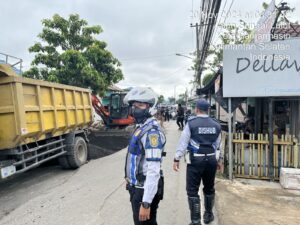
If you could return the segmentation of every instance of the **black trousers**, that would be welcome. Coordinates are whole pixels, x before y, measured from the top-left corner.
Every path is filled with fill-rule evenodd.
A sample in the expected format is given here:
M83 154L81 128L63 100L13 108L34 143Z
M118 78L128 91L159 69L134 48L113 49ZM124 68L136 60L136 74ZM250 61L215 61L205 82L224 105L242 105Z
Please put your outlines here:
M134 224L137 225L157 225L156 216L157 218L157 211L160 200L160 198L157 194L154 198L151 204L150 219L151 220L143 221L139 221L139 213L142 200L144 191L144 189L136 188L133 187L129 189L130 196L130 200L132 207Z
M184 117L177 117L177 126L178 124L179 128L183 128L184 126L183 121L184 123Z
M165 116L165 121L169 121L170 119L170 118L169 114L165 114L164 118Z
M191 156L191 164L187 164L186 185L186 189L188 197L199 197L199 193L198 195L200 185L202 180L204 186L203 191L205 195L210 195L215 193L214 182L215 182L215 178L217 167L217 161L215 155L211 156L203 156L197 157Z

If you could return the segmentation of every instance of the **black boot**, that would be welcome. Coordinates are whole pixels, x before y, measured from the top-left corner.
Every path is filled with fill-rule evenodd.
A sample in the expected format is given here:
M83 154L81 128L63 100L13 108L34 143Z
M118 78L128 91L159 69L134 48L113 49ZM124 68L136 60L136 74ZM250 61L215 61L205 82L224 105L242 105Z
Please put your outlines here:
M214 204L215 194L211 194L213 195L204 195L204 199L205 211L203 220L204 218L204 223L207 224L213 221L214 219L213 211L212 211Z
M200 201L199 197L188 197L189 206L190 210L191 217L191 221L190 225L201 225L200 207Z

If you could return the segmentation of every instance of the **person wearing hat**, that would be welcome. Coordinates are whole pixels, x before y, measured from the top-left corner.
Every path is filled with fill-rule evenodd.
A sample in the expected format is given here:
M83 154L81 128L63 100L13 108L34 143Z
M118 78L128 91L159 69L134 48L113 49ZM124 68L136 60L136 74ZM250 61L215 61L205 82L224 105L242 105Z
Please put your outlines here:
M184 156L187 150L187 168L186 189L187 193L191 219L190 225L201 225L201 209L200 198L198 193L201 181L203 182L204 202L205 210L203 218L205 224L207 224L214 220L213 210L215 194L214 181L215 183L215 176L217 169L221 166L218 162L218 158L220 158L220 150L219 150L221 139L221 127L218 121L208 116L208 111L210 107L209 103L203 99L199 99L196 103L196 111L195 109L196 116L189 119L181 135L176 151L173 167L174 171L179 171L179 165L180 159Z

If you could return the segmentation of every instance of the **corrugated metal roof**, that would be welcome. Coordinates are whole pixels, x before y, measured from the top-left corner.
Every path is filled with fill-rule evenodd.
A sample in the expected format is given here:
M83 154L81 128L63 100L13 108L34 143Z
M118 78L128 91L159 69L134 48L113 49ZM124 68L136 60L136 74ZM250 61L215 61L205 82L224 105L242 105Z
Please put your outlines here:
M121 92L124 90L120 88L115 85L110 85L108 89L108 90L112 91L116 91Z
M285 25L288 27L280 28L276 28L274 34L278 35L279 34L287 35L293 38L298 37L300 37L300 25L298 24L291 24L289 25Z

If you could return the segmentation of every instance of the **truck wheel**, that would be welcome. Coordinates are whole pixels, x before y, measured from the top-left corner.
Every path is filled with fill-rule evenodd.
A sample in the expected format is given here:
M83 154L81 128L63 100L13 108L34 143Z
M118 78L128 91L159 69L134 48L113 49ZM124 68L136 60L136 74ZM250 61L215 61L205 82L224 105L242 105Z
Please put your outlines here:
M60 166L64 169L70 169L71 167L66 156L65 155L58 158L58 159Z
M87 148L86 142L85 141L82 137L78 136L77 138L76 136L74 143L73 148L71 148L68 156L68 162L70 166L72 169L76 169L87 162L88 153Z

